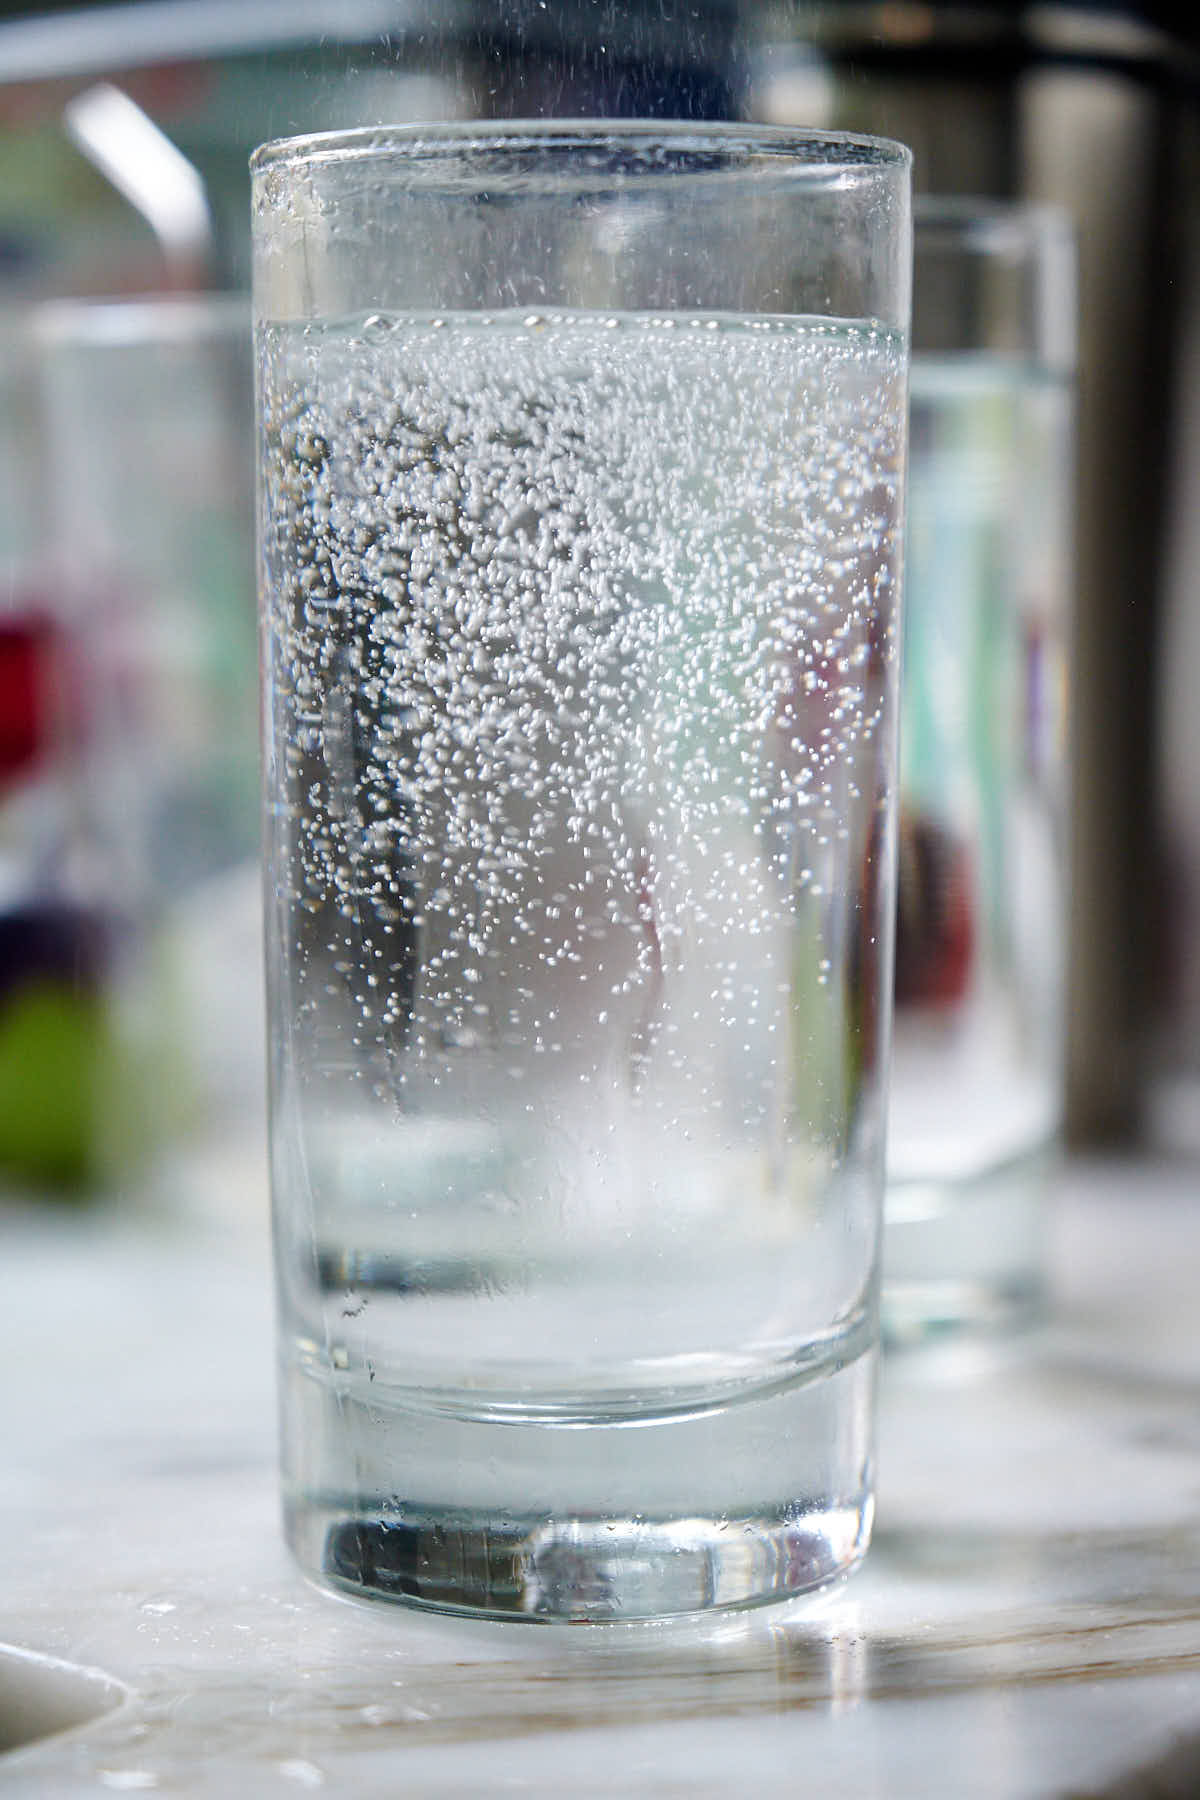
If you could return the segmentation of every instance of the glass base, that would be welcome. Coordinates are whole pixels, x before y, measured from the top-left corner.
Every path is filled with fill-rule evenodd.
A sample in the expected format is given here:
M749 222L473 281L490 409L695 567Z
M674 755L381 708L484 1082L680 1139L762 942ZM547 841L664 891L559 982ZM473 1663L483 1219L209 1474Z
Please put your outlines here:
M285 1528L295 1556L310 1578L342 1592L459 1613L535 1621L643 1620L777 1602L822 1586L853 1569L867 1550L872 1522L871 1433L877 1354L873 1347L848 1362L836 1362L781 1389L694 1411L558 1424L449 1415L385 1400L375 1384L368 1401L297 1366L284 1375Z
M406 1511L403 1517L341 1515L296 1508L287 1519L288 1537L299 1560L322 1584L360 1596L395 1601L438 1611L536 1621L642 1620L777 1602L822 1586L854 1569L865 1552L870 1533L870 1501L857 1508L816 1509L778 1517L681 1518L659 1521L638 1518L506 1520L501 1527L491 1514Z
M885 1346L893 1348L959 1332L997 1334L1025 1330L1037 1320L1043 1303L1043 1236L1045 1201L1054 1152L1041 1147L970 1180L889 1181L885 1206L882 1306L882 1332Z

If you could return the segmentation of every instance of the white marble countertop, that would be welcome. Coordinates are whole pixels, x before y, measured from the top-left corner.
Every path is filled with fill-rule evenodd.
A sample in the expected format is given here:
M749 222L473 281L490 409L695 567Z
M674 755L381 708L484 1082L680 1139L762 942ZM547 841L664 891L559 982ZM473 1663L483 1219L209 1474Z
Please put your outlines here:
M1008 1349L892 1360L882 1394L878 1525L867 1567L830 1595L703 1625L566 1627L478 1624L328 1598L310 1589L291 1566L277 1530L269 1262L261 1184L230 1165L211 1204L148 1215L0 1216L0 1340L4 1350L0 1638L106 1672L129 1693L99 1720L0 1757L0 1795L64 1797L136 1792L265 1800L315 1790L363 1797L486 1793L946 1797L1098 1796L1163 1800L1200 1792L1200 1180L1196 1166L1102 1162L1067 1169L1049 1222L1055 1305L1046 1329ZM0 1668L0 1705L21 1706Z

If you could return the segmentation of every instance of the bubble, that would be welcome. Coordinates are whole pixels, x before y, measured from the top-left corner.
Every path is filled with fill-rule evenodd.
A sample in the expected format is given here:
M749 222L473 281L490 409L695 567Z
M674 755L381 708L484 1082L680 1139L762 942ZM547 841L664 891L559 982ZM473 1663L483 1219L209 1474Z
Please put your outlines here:
M320 1013L350 1010L363 1045L384 1042L402 1066L466 1042L455 1009L501 993L513 1041L571 1047L565 1030L544 1031L548 999L566 980L595 981L614 1009L661 1006L699 943L732 941L768 956L797 904L828 893L833 858L854 854L846 807L868 817L879 775L854 760L879 723L895 650L891 617L901 356L888 336L782 320L681 319L524 313L485 320L372 316L337 327L269 328L262 340L264 411L269 443L267 560L277 739L287 746L282 888L297 901L296 980ZM747 1012L742 975L716 1001L732 1028Z

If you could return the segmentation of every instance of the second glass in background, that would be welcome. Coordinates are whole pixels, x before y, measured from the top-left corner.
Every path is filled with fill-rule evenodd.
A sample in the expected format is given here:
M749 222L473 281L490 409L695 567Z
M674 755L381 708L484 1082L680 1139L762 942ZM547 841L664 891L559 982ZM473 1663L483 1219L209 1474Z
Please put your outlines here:
M249 301L230 294L55 302L40 309L34 322L44 457L45 562L64 625L71 667L71 727L80 759L80 842L90 890L108 923L105 1007L121 1079L108 1083L97 1128L107 1143L98 1173L102 1186L139 1189L165 1153L172 1159L172 1194L187 1184L182 1154L194 1170L196 1200L207 1207L240 1185L241 1164L261 1147L263 1135L256 629L254 595L251 342Z
M916 208L896 992L885 1255L885 1330L897 1341L960 1325L1003 1327L1030 1316L1040 1297L1043 1191L1063 1118L1063 1010L1066 877L1066 645L1070 619L1075 319L1074 245L1068 221L1054 209L926 198Z

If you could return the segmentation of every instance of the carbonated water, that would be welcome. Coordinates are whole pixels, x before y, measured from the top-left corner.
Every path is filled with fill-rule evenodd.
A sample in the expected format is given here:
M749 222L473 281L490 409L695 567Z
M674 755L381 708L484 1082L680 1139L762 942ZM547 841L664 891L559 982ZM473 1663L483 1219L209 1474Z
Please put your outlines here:
M269 843L268 964L273 982L273 1170L282 1328L285 1491L290 1533L303 1563L352 1588L534 1616L627 1616L768 1598L812 1584L857 1560L870 1530L869 1443L889 944L889 789L904 346L873 324L698 315L384 316L260 330Z

